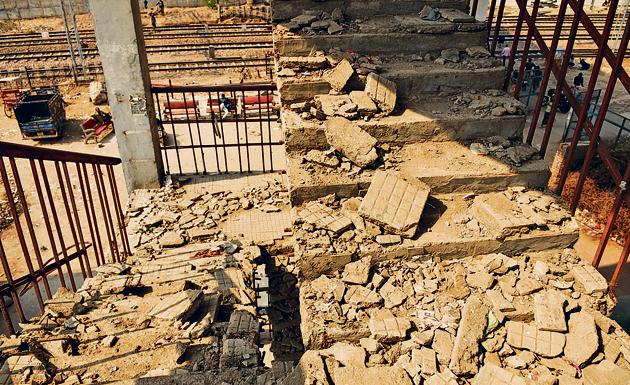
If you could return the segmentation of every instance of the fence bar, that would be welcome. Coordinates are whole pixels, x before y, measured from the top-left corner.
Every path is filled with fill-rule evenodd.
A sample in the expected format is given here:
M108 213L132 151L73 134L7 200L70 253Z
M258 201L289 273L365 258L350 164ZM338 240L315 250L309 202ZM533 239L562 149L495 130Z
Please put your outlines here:
M43 301L37 280L35 274L27 244L26 245L25 237L20 220L19 219L18 211L12 192L8 176L4 162L4 158L0 157L0 176L2 177L4 186L8 199L9 207L14 220L15 227L23 254L29 273L29 280L34 289L38 304L43 313ZM24 212L28 211L27 201L23 198L23 191L21 191L20 200Z
M31 218L30 211L27 206L27 201L25 196L17 166L14 158L9 158L12 174L13 175L20 202L22 201L24 217L26 221L37 262L39 268L39 272L43 271L44 266L39 245L34 229L33 223ZM43 282L45 291L48 299L52 298L52 293L46 275L43 275ZM33 285L38 285L35 281ZM30 265L30 258L29 263Z
M522 29L523 21L523 16L524 8L519 8L519 17L517 22L509 58L503 89L504 89L507 93L515 61L516 54ZM527 0L525 0L525 4L527 4Z
M520 93L521 89L524 79L525 72L529 51L531 44L532 40L533 28L529 28L526 36L525 45L521 56L520 63L519 74L515 88L513 96L518 100ZM535 24L538 15L540 0L534 0L532 14L532 22ZM523 21L519 20L521 23ZM524 1L527 2L527 0Z
M99 257L100 257L95 236L94 225L91 215L89 206L92 203L88 203L86 193L86 188L84 184L82 169L81 165L79 163L75 163L81 191L81 194L88 224L91 242L94 248L95 257L97 266L101 265L100 264ZM91 267L88 270L90 278L91 276ZM88 265L89 263L89 257L88 259Z
M494 34L490 51L493 57L495 55L498 38L501 27L502 20L505 7L506 0L500 0L498 12L495 27Z

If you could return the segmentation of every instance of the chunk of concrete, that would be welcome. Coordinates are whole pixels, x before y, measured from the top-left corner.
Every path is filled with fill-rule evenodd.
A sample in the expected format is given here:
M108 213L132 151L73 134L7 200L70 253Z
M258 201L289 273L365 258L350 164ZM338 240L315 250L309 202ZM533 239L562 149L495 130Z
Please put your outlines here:
M477 296L473 296L468 299L463 308L462 313L462 318L459 325L449 365L449 369L458 375L473 375L477 373L478 369L478 359L480 343L484 335L488 322L488 309Z
M592 265L586 265L582 266L576 266L571 269L570 273L575 279L584 289L585 293L590 295L596 293L605 293L608 289L608 285L606 280Z
M432 348L436 351L439 363L443 365L448 365L451 359L451 355L453 348L453 336L446 331L440 329L436 329L432 345Z
M419 181L409 182L389 172L377 171L374 176L368 191L359 208L359 214L367 220L385 228L387 231L407 237L414 236L431 189L425 184Z
M283 68L298 69L307 69L312 70L325 68L328 64L328 59L324 56L302 56L298 57L281 57L278 62L278 65Z
M202 290L188 290L186 291L171 295L164 299L149 312L149 315L156 318L172 321L184 321L196 311L202 299Z
M342 281L353 284L363 285L367 283L369 279L369 275L371 263L371 258L367 257L368 258L363 258L355 262L350 263L346 265L342 274Z
M349 95L352 102L357 105L357 111L359 114L369 116L374 114L378 111L378 107L370 97L368 93L364 91L351 91Z
M583 371L583 375L584 385L627 385L630 381L630 371L622 368L609 360L604 360L599 363L600 364L587 366Z
M179 232L175 231L168 231L162 235L159 242L161 246L167 248L180 246L186 243L185 239L182 236Z
M407 374L403 368L399 366L384 366L364 368L352 366L334 368L331 375L335 385L377 384L382 385L413 385Z
M405 302L407 295L399 288L392 284L392 280L390 279L383 285L379 291L379 294L384 298L384 304L385 308L390 309L398 306Z
M332 356L340 363L345 366L365 367L366 355L366 351L361 347L356 346L343 342L336 342L333 346L320 352L324 355L328 355Z
M507 324L507 341L510 346L521 349L526 349L543 356L548 357L555 357L562 354L566 340L565 335L561 333L538 330L534 325L527 324L515 321L509 321Z
M568 326L569 332L566 336L566 345L564 349L564 355L576 365L582 367L599 351L599 338L594 318L586 312L572 313L569 319Z
M401 341L405 339L408 331L411 329L411 323L408 319L400 317L385 317L371 316L368 324L371 333L371 337L381 342L392 342Z
M339 92L343 89L354 74L354 70L351 65L347 59L344 59L336 65L333 69L324 75L324 79L329 82L333 90Z
M501 191L496 193L484 194L476 197L471 207L471 211L475 218L485 225L489 229L500 237L505 237L519 232L523 229L537 224L536 218L530 218L522 213L516 202L512 201Z
M106 103L108 99L106 86L105 82L97 81L92 81L89 86L89 93L90 101L95 105L100 105Z
M369 134L363 130L356 124L349 120L341 117L336 117L327 120L324 129L327 141L329 144L355 164L361 167L365 167L370 165L378 159L378 154L375 147L377 140Z
M344 299L346 303L357 306L359 308L365 308L373 306L379 304L383 300L381 296L377 293L368 289L365 287L357 285L350 285L347 289L344 295Z
M386 114L390 114L395 109L397 98L397 87L395 83L387 79L372 72L373 73L368 74L365 91L374 101L376 101L381 110Z
M472 385L526 385L526 380L517 374L502 368L492 363L487 363L480 369L478 374L472 379Z
M541 330L560 332L566 332L567 328L564 309L565 301L564 297L558 293L550 291L545 291L534 296L534 315L537 328Z

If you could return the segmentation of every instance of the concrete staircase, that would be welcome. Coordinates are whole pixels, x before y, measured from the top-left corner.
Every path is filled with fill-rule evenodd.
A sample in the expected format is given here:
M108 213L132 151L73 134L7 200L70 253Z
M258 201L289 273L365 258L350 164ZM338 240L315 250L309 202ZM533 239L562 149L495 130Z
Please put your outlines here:
M274 37L288 164L287 168L291 201L299 213L308 202L334 194L338 202L325 202L342 216L353 216L360 201L352 200L366 194L375 173L383 170L411 181L417 180L430 186L432 196L424 209L418 233L398 244L383 245L373 241L383 229L376 229L368 236L354 224L355 233L361 233L359 243L352 240L338 246L336 236L331 237L331 245L313 245L314 231L297 231L297 250L302 277L314 278L323 273L337 271L359 256L372 255L381 260L427 254L452 258L494 252L510 253L570 246L578 237L577 223L552 198L527 189L545 189L549 175L548 167L522 139L525 118L523 106L499 89L503 84L504 66L482 50L486 35L485 24L472 20L462 11L467 8L463 2L414 2L404 1L359 3L346 1L275 1L274 18L279 22ZM376 139L381 159L376 165L362 169L342 159L341 165L308 161L314 151L325 152L330 148L325 132L327 117L313 118L307 107L317 95L342 95L354 90L363 90L366 76L370 71L396 83L398 103L390 115L354 120L355 124ZM344 59L352 62L355 73L341 90L331 82L331 72ZM495 219L520 215L523 220L507 237ZM438 21L423 20L419 13L426 4L441 7L443 17ZM546 219L530 221L527 206L540 200L545 202L541 212ZM474 208L482 202L501 199L501 205L484 205L490 212L483 215ZM325 25L340 26L332 34L325 30ZM302 66L287 65L301 61ZM555 213L549 216L551 204Z

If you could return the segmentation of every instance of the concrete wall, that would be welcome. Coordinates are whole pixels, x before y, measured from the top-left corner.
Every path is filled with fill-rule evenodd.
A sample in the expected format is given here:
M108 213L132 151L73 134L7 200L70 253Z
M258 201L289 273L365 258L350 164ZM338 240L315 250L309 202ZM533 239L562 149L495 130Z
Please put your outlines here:
M60 0L0 0L0 20L15 19L26 19L44 17L61 16ZM189 7L204 6L206 3L202 0L165 0L166 6L179 7ZM78 13L85 13L89 12L89 0L65 0L68 11L70 1L74 1L75 6ZM150 5L154 5L157 0L149 0ZM228 3L237 2L241 2L238 0L228 0ZM144 2L139 0L141 4Z

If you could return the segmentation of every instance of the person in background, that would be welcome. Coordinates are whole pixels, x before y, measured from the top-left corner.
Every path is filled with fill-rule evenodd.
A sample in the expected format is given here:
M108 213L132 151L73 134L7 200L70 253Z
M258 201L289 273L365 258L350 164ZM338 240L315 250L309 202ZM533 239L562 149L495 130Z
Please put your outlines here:
M225 96L225 94L221 94L219 99L220 105L220 109L223 114L221 119L225 119L228 115L231 109L233 109L234 105L234 104L230 99Z
M509 58L511 54L511 50L508 44L506 44L503 49L502 48L501 54L503 61L503 66L507 65L506 64L506 62Z
M158 6L159 12L163 17L165 14L165 5L163 0L158 0L156 3L157 8Z
M575 67L575 60L574 56L571 56L569 60L569 67L571 68Z
M574 77L573 84L576 87L584 87L584 78L582 73L579 73L578 75Z
M583 70L588 70L590 68L590 64L586 62L582 57L579 62L580 64L580 69Z
M527 62L525 67L527 71L532 71L530 70L534 69L535 65L533 62L532 58L529 58Z
M150 20L152 28L155 29L157 28L157 18L155 13L153 12L152 12L148 15L150 16Z
M111 114L104 112L98 107L95 108L95 113L91 116L94 120L98 122L99 125L111 123L112 119L112 118Z
M144 8L147 9L148 9L148 5L149 1L148 0L144 0Z
M546 125L548 121L551 111L553 100L553 98L555 94L555 90L553 89L549 89L546 96L545 96L543 100L543 104L545 107L543 118L541 125L541 127Z

